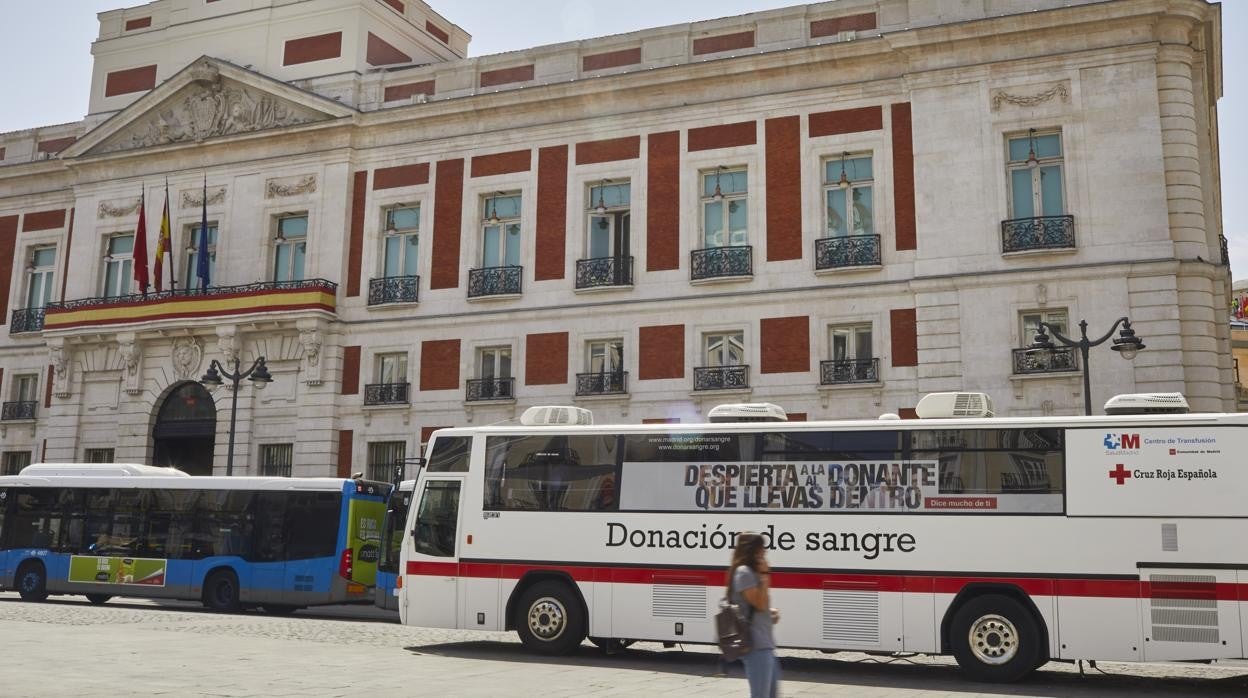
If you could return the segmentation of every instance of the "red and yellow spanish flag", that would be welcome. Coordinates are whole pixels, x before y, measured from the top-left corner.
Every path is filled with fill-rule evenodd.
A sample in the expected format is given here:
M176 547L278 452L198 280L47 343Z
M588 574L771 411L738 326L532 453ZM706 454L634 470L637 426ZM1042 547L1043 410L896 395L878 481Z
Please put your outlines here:
M169 211L168 185L166 181L165 198L154 262L154 285L157 292L163 291L162 282L163 261L166 254L171 249L171 237ZM171 267L171 289L173 284L173 275Z

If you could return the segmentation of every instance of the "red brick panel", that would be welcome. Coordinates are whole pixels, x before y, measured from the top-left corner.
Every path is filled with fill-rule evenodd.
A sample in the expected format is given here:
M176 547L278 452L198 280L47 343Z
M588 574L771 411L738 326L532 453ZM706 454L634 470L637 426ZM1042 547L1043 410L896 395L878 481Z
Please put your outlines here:
M129 69L110 72L106 75L105 97L149 90L155 86L157 68L156 64Z
M528 171L531 166L531 151L526 149L473 157L471 163L471 177L478 177Z
M421 428L420 437L420 443L424 444L428 443L434 432L440 429L451 428L450 426L426 426Z
M457 288L460 276L460 243L462 215L463 178L464 162L462 158L437 162L436 173L432 252L431 289Z
M48 365L46 375L45 382L44 409L51 407L52 392L54 373L55 370L53 365Z
M802 240L800 118L796 116L769 119L765 121L766 187L766 260L771 261L801 259L803 255Z
M285 41L284 47L283 65L287 66L328 59L336 58L341 55L342 41L342 31L324 34Z
M865 13L814 21L810 23L811 37L816 38L836 35L843 31L865 31L875 29L877 25L876 13Z
M903 407L898 409L898 416L903 419L918 419L917 411L913 408L907 408Z
M722 148L755 144L757 135L756 123L751 121L729 124L688 129L688 150L691 152Z
M4 147L0 147L0 161L2 161L5 157L6 152L6 148Z
M752 47L755 45L755 39L754 30L743 32L695 39L693 45L693 55L699 55Z
M422 94L431 95L435 93L435 80L431 80L409 83L404 83L386 87L384 91L384 101L394 101L407 98L417 94Z
M630 136L618 138L576 143L576 165L582 165L639 158L640 136Z
M679 230L680 146L679 132L665 132L648 135L648 166L647 189L648 195L646 241L647 259L647 272L679 269Z
M65 249L72 249L72 244L75 216L75 208L69 209L69 222L66 236ZM69 276L69 271L70 255L61 255L64 260L64 267L62 273L62 285L60 298L65 299L65 293Z
M405 165L378 169L374 171L373 190L378 190L420 185L428 183L430 167L428 163L420 163L416 164Z
M809 115L809 131L811 137L879 130L883 128L882 115L882 108L877 106L813 113Z
M401 14L405 13L405 7L403 3L399 0L380 0L384 3L392 7Z
M352 459L354 434L352 430L339 430L339 437L337 455L336 472L336 476L340 478L349 478L352 474L352 467L353 463Z
M529 64L510 68L483 71L480 75L479 80L480 87L488 87L532 80L534 76L534 64Z
M375 66L380 66L411 62L411 57L397 48L368 31L366 47L366 63Z
M49 210L24 214L22 225L22 231L27 232L47 230L60 228L64 226L66 211L62 209Z
M361 349L360 345L344 346L343 361L343 372L341 382L341 395L355 395L359 393L360 373Z
M808 421L808 417L807 413L803 412L787 412L786 415L788 421L793 422L804 422Z
M896 367L911 366L917 366L918 362L917 337L917 326L916 309L896 309L890 310L891 342L892 366Z
M426 31L430 34L444 43L449 43L449 33L438 26L429 21L426 21Z
M639 380L678 378L683 378L685 374L684 345L685 330L684 325L639 327Z
M151 16L127 20L124 25L124 31L133 31L139 29L146 28L151 26L151 17Z
M422 342L421 351L420 390L452 390L460 388L459 379L460 355L460 339L449 340L427 340Z
M9 318L8 303L16 244L19 217L15 215L9 216L0 216L0 325L6 324Z
M597 54L585 55L582 59L582 71L587 72L611 68L640 64L641 60L641 50L639 46L635 48L625 49Z
M350 224L347 266L347 279L345 297L356 297L360 295L366 199L368 171L359 171L354 173L351 195Z
M642 423L645 424L677 424L681 421L679 417L664 417L662 418L643 418Z
M40 152L56 154L60 152L74 143L78 138L73 136L65 137L45 140L37 142L37 150Z
M525 385L553 385L566 384L568 380L568 351L569 341L567 332L530 334L526 337L525 360L526 374Z
M765 374L808 372L810 368L810 324L808 315L787 317L762 319L760 323L761 355L761 372Z
M539 148L538 164L537 213L535 243L535 281L563 279L565 275L565 260L567 211L568 145Z
M895 208L895 245L897 250L917 250L917 231L915 205L915 186L911 107L910 103L906 102L891 105L891 129L893 149L893 176Z

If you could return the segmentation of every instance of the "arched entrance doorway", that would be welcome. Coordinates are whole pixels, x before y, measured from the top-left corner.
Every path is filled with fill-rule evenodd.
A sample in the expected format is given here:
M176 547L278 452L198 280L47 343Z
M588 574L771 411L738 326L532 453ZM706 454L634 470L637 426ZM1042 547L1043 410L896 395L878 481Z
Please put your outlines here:
M202 385L193 381L187 381L175 387L160 406L153 432L155 445L152 465L167 467L175 467L192 475L212 475L213 456L216 426L216 409L212 396Z

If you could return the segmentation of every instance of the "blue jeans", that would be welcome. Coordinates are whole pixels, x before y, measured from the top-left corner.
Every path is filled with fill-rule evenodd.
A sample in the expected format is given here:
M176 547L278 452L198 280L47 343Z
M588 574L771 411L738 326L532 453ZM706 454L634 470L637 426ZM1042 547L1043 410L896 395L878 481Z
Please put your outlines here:
M774 649L756 649L742 656L741 661L744 667L750 690L750 698L778 698L779 694L778 687L781 673L778 659L774 656Z

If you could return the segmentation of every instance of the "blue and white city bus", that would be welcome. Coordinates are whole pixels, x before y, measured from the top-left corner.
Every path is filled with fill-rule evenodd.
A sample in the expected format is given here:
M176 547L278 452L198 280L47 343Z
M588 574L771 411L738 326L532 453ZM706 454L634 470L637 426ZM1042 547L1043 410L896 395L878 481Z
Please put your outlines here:
M40 601L53 594L81 594L98 605L115 596L200 600L209 608L223 611L258 605L271 613L287 613L305 606L372 600L388 484L349 479L266 477L193 477L173 469L127 464L34 464L17 475L0 477L0 588L16 589L24 600Z

